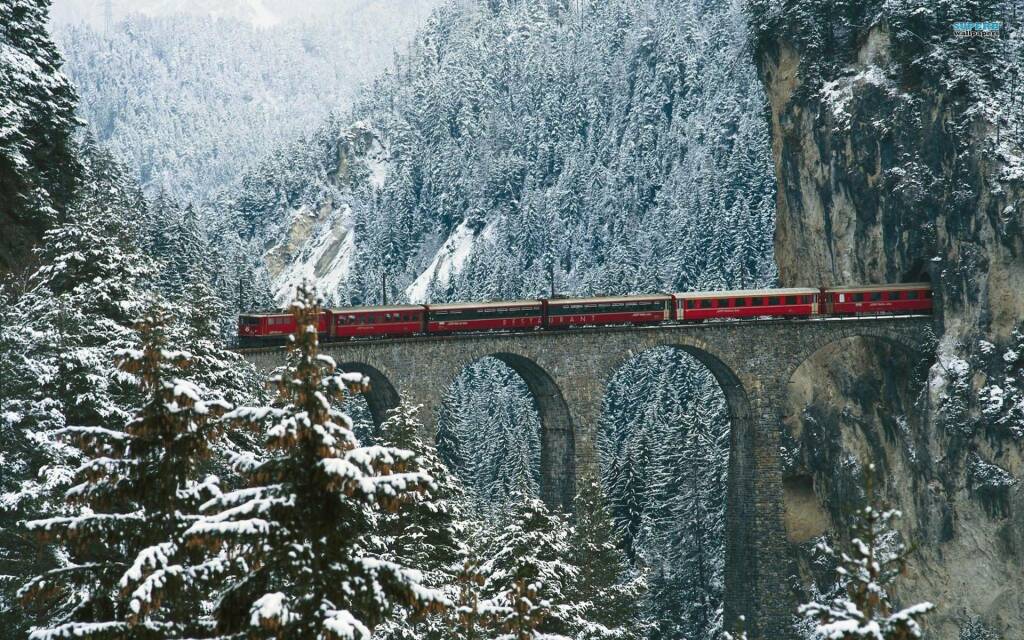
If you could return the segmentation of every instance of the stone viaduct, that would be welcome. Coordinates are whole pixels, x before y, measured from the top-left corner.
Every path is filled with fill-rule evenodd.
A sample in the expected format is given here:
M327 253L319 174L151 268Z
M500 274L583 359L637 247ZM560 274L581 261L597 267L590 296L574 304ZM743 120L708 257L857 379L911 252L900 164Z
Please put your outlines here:
M784 530L783 475L780 446L787 385L799 366L817 351L844 338L872 338L896 344L926 356L933 319L919 316L814 320L772 320L641 327L607 327L558 332L495 333L322 344L321 352L334 358L342 371L359 371L370 377L369 408L377 422L402 399L422 406L421 415L426 426L433 429L435 415L445 391L465 366L488 355L505 362L522 377L535 398L542 423L541 491L547 504L569 509L578 479L598 477L596 439L604 392L610 378L631 356L662 345L685 350L711 371L724 391L732 423L726 512L725 611L727 625L744 614L752 640L784 640L792 637L791 622L796 607L789 578L794 574ZM282 348L245 349L245 357L267 371L283 363Z

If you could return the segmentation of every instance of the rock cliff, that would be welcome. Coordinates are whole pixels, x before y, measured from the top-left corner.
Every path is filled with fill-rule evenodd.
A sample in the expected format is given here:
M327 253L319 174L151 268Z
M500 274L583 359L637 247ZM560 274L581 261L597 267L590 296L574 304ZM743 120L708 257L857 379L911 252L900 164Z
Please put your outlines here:
M937 295L935 355L923 364L884 345L861 343L836 344L805 363L792 382L786 434L787 512L804 596L829 578L812 560L812 541L825 530L842 536L845 518L862 495L863 468L868 461L879 462L886 496L905 512L903 535L918 548L899 595L904 601L932 600L940 606L930 625L931 637L956 640L962 628L980 621L1006 638L1024 637L1024 466L1021 453L1024 435L1024 171L1021 150L1024 91L1020 89L1021 30L1011 2L882 3L776 2L754 0L748 3L754 54L766 90L778 189L775 253L783 285L822 285L931 280ZM1002 21L994 36L959 35L953 23L964 19Z

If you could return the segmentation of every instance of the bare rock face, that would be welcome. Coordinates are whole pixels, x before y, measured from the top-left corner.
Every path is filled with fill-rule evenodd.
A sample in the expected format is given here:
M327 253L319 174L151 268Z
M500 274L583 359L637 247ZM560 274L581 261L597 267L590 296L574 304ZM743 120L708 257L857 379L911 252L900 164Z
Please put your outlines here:
M381 187L389 169L389 161L384 144L370 125L359 121L341 132L325 168L326 183L318 201L286 208L268 233L268 247L265 257L275 297L282 304L291 296L297 283L307 278L315 281L319 289L327 294L335 293L349 275L356 257L356 209L367 190Z
M863 498L863 475L868 462L877 464L884 497L904 511L903 536L918 549L898 594L904 602L931 600L940 607L929 623L930 637L955 640L969 619L976 618L1006 638L1024 637L1024 354L1024 174L1021 149L1024 91L1014 74L1021 63L1020 31L1005 15L975 16L977 5L867 2L836 8L835 3L776 3L754 0L748 2L756 61L767 92L778 193L775 253L784 287L931 280L937 295L935 358L922 363L888 346L849 340L824 350L802 366L791 382L784 452L787 465L787 522L801 577L795 587L809 597L812 584L825 585L832 577L813 561L812 544L823 531L843 537L850 512ZM963 18L1004 20L1002 38L957 37L952 24Z

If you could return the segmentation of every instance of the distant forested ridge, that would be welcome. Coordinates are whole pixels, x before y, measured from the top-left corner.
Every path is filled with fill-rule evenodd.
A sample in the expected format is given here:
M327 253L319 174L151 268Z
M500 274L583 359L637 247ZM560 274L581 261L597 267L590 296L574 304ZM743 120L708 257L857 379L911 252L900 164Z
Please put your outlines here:
M198 11L214 12L228 3L194 3L192 15L174 14L172 3L127 5L128 13L107 27L64 21L54 24L54 36L67 60L66 71L81 95L81 113L94 136L130 167L149 196L163 193L185 203L200 201L232 182L269 150L314 129L330 111L346 108L361 84L369 82L392 61L393 49L409 38L420 20L427 16L437 0L402 0L403 10L395 14L389 2L339 2L330 10L319 6L322 15L258 26L237 18L194 15Z

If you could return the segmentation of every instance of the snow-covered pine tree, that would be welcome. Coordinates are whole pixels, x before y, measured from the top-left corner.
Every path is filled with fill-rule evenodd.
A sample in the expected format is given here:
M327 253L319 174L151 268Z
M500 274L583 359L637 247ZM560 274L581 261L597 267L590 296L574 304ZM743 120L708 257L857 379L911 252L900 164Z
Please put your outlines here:
M378 534L385 546L381 557L402 565L414 567L423 572L423 584L431 588L450 591L460 568L460 539L466 533L462 525L461 505L463 500L461 487L441 461L435 448L423 440L424 427L418 416L419 407L403 403L390 411L386 419L377 430L374 444L411 451L416 456L408 468L427 473L433 480L433 486L422 492L407 493L395 512L381 513L377 521ZM408 616L404 619L389 620L377 628L374 636L390 640L447 640L450 636L449 622L438 616ZM450 599L456 599L456 593L450 593Z
M6 447L0 470L0 530L13 534L0 536L0 557L13 556L23 561L9 564L12 577L0 582L0 598L7 600L26 579L67 562L66 554L56 552L52 545L37 546L32 536L15 535L17 521L72 513L62 496L81 460L81 451L51 434L68 426L109 428L127 422L142 400L140 390L115 366L115 353L139 343L133 321L145 315L154 287L154 263L140 250L137 220L146 218L145 203L122 167L86 139L80 149L83 178L65 217L46 233L36 252L37 270L18 288L7 288L9 303L0 333L0 368L5 378L0 384L0 436ZM187 319L200 312L190 300L167 308L175 323L167 328L171 345L189 344L193 360L190 377L206 388L217 388L231 397L249 402L254 368L212 340L199 340ZM23 636L32 620L14 614L11 634ZM18 613L37 615L34 623L47 622L53 612L38 612L12 607Z
M866 475L867 504L856 513L852 528L852 537L846 551L836 551L823 542L819 546L820 550L837 561L837 573L846 586L846 595L827 603L813 602L800 606L800 614L816 623L815 637L824 640L915 640L924 637L919 619L935 608L933 604L925 602L894 611L890 593L891 585L903 571L909 554L891 522L901 515L898 511L876 505L872 487L875 467L872 463Z
M576 578L579 570L567 561L568 526L563 517L550 512L542 501L519 491L509 497L508 513L499 525L500 529L488 545L487 560L480 568L486 576L484 592L498 611L497 626L516 640L548 637L541 634L568 633L573 621L572 595L569 586Z
M486 611L481 604L480 598L481 590L485 582L485 578L479 570L479 564L476 559L467 555L463 560L462 565L456 576L457 594L449 623L453 640L479 640L484 637L486 627L489 622Z
M568 540L566 561L578 571L574 580L569 581L568 590L574 601L573 637L579 640L631 640L641 638L644 630L639 617L639 604L644 592L645 582L643 577L635 575L620 544L613 520L605 502L603 492L598 481L584 482L574 501L574 520Z
M30 251L43 232L63 214L79 178L81 168L74 150L73 134L79 123L75 115L77 100L73 87L61 71L62 59L50 37L47 29L49 0L7 0L0 4L0 155L0 254L0 275L23 269L29 263Z
M185 535L190 544L226 552L244 569L222 594L216 612L218 637L319 638L338 640L369 640L372 630L399 604L418 610L437 610L448 604L442 593L422 586L420 573L370 554L375 512L397 508L410 492L431 489L434 483L426 472L408 470L415 458L413 452L378 446L360 447L352 432L350 419L331 405L343 396L345 387L358 389L367 385L364 375L336 373L333 360L319 354L316 328L319 306L310 284L300 284L290 308L299 328L290 340L288 365L274 378L282 404L279 408L245 406L226 416L233 424L265 433L266 459L241 458L236 465L249 486L221 495L204 505L207 517L193 525Z
M228 407L220 400L203 400L208 393L190 381L175 376L190 363L188 353L168 349L167 316L157 308L137 324L142 347L118 352L119 368L139 385L147 400L124 428L70 425L56 433L75 441L89 459L74 473L78 482L65 493L68 501L81 506L76 514L30 521L26 529L46 539L56 539L66 544L71 562L46 572L29 581L18 594L24 602L60 599L77 591L80 601L31 633L36 640L67 637L100 638L158 638L195 633L196 613L186 598L177 598L156 616L150 613L159 602L153 598L155 584L167 589L180 569L166 566L179 554L176 538L196 519L198 504L208 496L208 487L193 482L199 460L207 456L218 426L210 418Z

